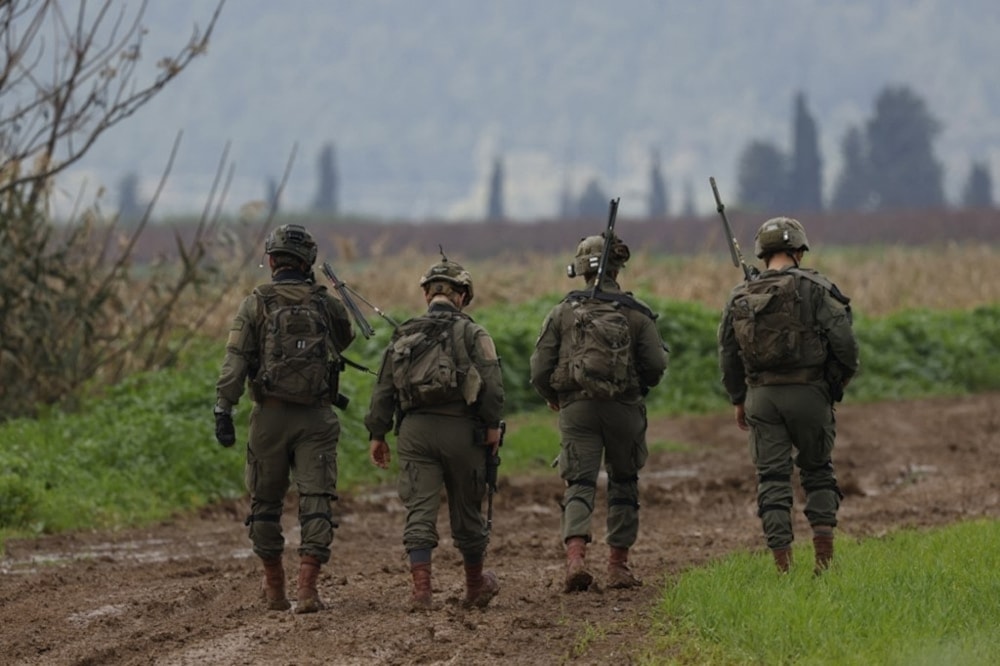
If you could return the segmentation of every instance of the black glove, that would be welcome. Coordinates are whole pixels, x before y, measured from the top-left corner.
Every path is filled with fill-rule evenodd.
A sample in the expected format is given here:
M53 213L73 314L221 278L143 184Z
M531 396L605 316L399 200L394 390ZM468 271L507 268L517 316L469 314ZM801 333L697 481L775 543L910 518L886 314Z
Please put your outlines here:
M231 447L236 441L235 428L231 412L216 407L214 411L215 421L215 436L219 444L226 448Z

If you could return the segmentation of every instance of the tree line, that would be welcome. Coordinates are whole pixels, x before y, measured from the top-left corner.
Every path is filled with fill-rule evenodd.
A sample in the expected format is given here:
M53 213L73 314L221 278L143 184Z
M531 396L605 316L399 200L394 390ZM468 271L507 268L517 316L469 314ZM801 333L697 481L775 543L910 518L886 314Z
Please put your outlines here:
M795 93L792 107L791 146L787 151L770 139L752 139L740 152L737 163L737 198L734 204L749 211L784 211L797 213L834 212L866 212L942 208L948 205L944 192L944 168L934 152L934 142L943 126L930 112L924 100L909 87L888 85L877 94L871 116L862 125L849 127L840 141L841 165L830 194L825 193L819 127L803 92ZM680 205L675 209L657 148L650 151L645 207L646 216L657 220L674 214L686 217L695 215L694 192L690 179L682 184ZM326 141L320 147L316 168L316 192L307 210L328 218L340 214L340 181L334 142ZM558 217L563 218L600 217L606 213L610 195L595 176L575 193L566 182L559 194ZM972 161L957 204L960 208L993 208L994 202L992 175L986 161ZM483 212L485 221L507 220L505 185L507 176L502 156L493 157ZM119 213L124 220L140 218L143 207L138 195L139 178L130 172L119 183ZM266 201L273 210L279 206L277 183L271 179L266 185Z
M943 126L930 112L924 100L908 86L886 86L877 94L871 116L861 125L848 127L840 143L842 164L829 197L824 197L822 183L823 158L820 152L816 119L810 113L805 95L800 92L794 98L791 149L787 154L771 141L755 139L741 152L738 165L739 200L744 207L765 210L788 210L801 212L880 211L940 208L948 206L944 192L944 168L934 152L934 142ZM973 161L957 204L964 208L991 208L994 204L991 175L987 163Z

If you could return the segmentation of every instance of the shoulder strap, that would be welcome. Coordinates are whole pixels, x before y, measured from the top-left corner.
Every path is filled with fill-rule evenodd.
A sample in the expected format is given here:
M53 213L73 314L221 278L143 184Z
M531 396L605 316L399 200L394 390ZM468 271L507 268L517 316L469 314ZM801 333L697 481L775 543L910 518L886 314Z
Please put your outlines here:
M797 268L790 268L789 271L822 287L829 292L831 296L846 306L850 304L850 298L843 294L835 284L825 277L815 271L795 267Z
M578 290L569 292L563 299L564 302L575 301L582 301L590 299L602 300L608 302L613 302L625 307L638 311L651 319L656 319L657 315L649 308L635 299L630 293L622 293L599 291L593 294L589 291L582 291Z
M272 284L265 284L254 287L253 294L257 297L258 307L257 320L259 329L262 333L265 326L269 311L269 307L277 300L277 295Z

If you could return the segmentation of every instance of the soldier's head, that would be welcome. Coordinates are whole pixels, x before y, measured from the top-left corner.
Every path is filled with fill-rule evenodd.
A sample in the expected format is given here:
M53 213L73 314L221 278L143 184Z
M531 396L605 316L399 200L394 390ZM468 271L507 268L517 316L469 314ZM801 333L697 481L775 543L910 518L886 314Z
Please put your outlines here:
M605 241L605 233L582 238L577 247L573 263L567 266L567 275L572 278L582 276L588 281L596 278ZM627 245L614 235L612 242L605 269L607 277L615 278L620 270L630 258L630 251Z
M265 253L270 257L272 269L284 267L298 268L308 272L317 259L317 246L312 236L303 226L296 224L286 224L280 226L269 234L265 242Z
M794 258L797 251L809 251L809 243L803 227L799 221L788 217L775 217L764 222L755 235L755 255L766 262L774 255L779 253L786 254Z
M441 260L430 267L421 278L419 283L424 292L428 302L437 296L442 295L462 307L466 306L472 301L474 294L472 278L469 272L456 262L448 260L442 251Z

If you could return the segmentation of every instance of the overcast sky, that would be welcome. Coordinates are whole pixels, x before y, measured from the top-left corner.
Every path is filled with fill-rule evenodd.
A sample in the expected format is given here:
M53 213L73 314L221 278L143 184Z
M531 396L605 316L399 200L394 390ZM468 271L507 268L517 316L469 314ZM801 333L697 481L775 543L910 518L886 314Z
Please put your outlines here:
M131 170L141 175L143 195L151 194L177 132L184 131L181 149L159 211L200 212L224 147L229 141L236 174L227 209L265 197L267 180L279 178L294 147L298 151L283 206L288 210L308 208L316 189L316 162L323 142L336 144L343 211L392 218L475 218L483 216L490 163L502 156L507 172L506 209L513 218L530 219L555 215L562 189L578 192L594 177L611 196L622 196L621 215L643 215L651 151L658 150L676 213L686 182L693 186L699 211L713 210L708 177L714 174L724 191L736 195L736 158L749 141L763 138L789 151L793 95L803 90L819 127L828 195L839 164L840 141L847 127L867 120L877 91L887 84L911 85L945 127L935 146L946 167L946 194L955 200L972 160L987 161L997 182L1000 169L1000 2L977 0L753 0L507 0L501 3L473 0L228 0L207 54L138 114L107 134L83 163L59 184L63 192L76 196L80 187L107 186L106 208L115 208L117 183ZM175 50L197 24L204 25L214 4L209 0L152 0L146 14L145 65Z

